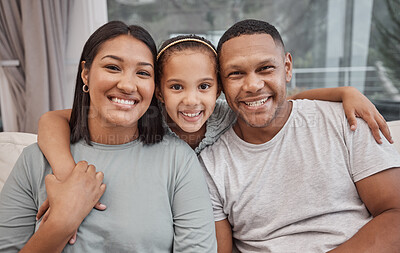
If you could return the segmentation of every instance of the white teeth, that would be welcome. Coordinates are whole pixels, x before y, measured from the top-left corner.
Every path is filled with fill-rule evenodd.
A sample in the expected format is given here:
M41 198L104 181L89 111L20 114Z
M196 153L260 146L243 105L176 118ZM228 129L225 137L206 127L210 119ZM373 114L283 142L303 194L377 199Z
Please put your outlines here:
M245 104L251 107L261 106L263 104L269 99L267 98L257 101L251 102L245 102Z
M182 114L188 117L195 117L199 115L200 115L201 111L197 112L199 113L190 114L192 113L186 113L182 112Z
M122 104L130 105L134 105L135 103L135 101L133 100L128 100L120 99L113 97L112 100L114 102Z

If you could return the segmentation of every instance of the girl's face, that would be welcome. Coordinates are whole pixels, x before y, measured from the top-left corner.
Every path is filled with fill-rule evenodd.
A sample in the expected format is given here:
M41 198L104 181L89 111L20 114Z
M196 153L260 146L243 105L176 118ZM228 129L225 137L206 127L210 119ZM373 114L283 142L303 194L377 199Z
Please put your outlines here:
M84 68L81 74L83 80L89 87L90 99L89 120L90 128L98 133L104 133L104 130L109 131L115 131L115 128L124 129L137 129L137 122L147 110L150 104L154 90L154 72L153 55L147 46L142 42L128 35L121 35L117 37L105 42L100 48L92 63L90 69Z
M168 57L164 63L163 73L160 79L161 80L160 89L157 89L156 94L159 100L165 104L165 108L169 116L177 126L170 126L172 130L182 130L188 133L193 133L206 128L205 123L212 113L214 109L219 92L217 77L215 66L215 58L211 53L196 49L187 49L187 50L175 52Z

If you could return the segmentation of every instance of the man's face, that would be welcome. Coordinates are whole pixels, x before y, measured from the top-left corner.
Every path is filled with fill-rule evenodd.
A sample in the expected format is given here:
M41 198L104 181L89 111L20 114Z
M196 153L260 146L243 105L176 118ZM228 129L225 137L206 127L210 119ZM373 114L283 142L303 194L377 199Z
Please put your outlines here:
M230 39L223 44L220 55L220 61L221 77L225 95L229 105L238 115L238 123L243 122L252 127L265 127L269 126L279 117L286 117L280 109L286 105L286 83L290 81L292 73L292 59L289 53L285 54L281 45L276 45L272 37L267 34L254 34L252 35L243 35Z

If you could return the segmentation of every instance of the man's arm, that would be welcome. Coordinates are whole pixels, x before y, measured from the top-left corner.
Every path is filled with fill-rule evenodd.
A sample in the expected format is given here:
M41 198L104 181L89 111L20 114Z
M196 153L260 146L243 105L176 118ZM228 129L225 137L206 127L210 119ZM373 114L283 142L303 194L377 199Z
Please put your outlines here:
M231 253L232 251L232 232L230 224L228 220L226 219L219 221L215 222L216 235L217 239L218 253Z
M356 185L359 195L367 208L374 218L360 229L355 235L346 242L330 252L334 253L339 252L369 252L373 253L378 252L382 253L387 252L400 252L400 168L392 168L373 175L356 182Z
M377 143L381 144L382 143L380 131L390 143L393 143L389 128L385 120L376 108L374 104L365 96L355 88L350 86L343 86L345 87L309 89L289 97L287 99L299 99L322 100L336 102L342 102L343 107L347 120L353 131L357 129L357 122L356 117L362 118L368 125Z

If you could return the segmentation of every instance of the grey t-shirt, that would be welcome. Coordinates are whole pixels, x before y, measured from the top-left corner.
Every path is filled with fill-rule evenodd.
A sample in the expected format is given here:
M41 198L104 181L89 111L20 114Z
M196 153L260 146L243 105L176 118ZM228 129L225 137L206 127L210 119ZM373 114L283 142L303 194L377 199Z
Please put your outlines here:
M216 243L211 204L202 170L196 156L187 144L167 135L160 144L144 145L138 140L122 145L110 145L94 144L90 146L82 141L70 146L75 161L85 160L95 165L97 170L105 172L104 183L108 186L100 201L108 206L105 211L92 210L80 226L76 243L65 247L64 252L206 252L216 252ZM38 148L36 143L23 150L0 195L0 252L17 252L31 237L36 227L35 218L38 209L46 197L44 177L52 172L48 163Z
M273 139L263 144L257 145L248 143L239 138L231 128L215 144L205 149L199 156L204 165L216 221L228 219L231 224L235 246L242 252L325 252L341 244L350 238L366 223L372 218L358 195L354 182L389 168L400 167L400 156L392 145L385 141L380 145L375 142L366 123L362 120L358 120L358 129L354 132L350 130L342 108L342 104L319 101L297 100L293 102L292 113L284 126Z

